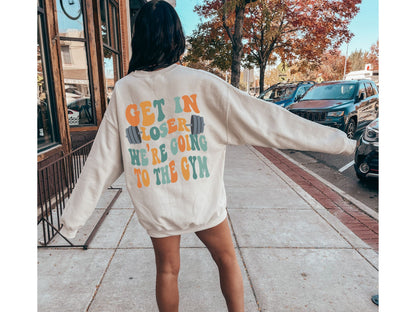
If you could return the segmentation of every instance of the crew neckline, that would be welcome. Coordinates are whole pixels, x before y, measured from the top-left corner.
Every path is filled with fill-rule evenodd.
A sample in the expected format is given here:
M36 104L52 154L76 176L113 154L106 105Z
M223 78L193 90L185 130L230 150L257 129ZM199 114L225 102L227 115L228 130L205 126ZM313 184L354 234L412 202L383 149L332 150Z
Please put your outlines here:
M180 65L179 65L175 63L167 67L157 70L151 71L137 70L131 73L135 76L139 77L156 75L157 74L164 74L173 70L180 66Z

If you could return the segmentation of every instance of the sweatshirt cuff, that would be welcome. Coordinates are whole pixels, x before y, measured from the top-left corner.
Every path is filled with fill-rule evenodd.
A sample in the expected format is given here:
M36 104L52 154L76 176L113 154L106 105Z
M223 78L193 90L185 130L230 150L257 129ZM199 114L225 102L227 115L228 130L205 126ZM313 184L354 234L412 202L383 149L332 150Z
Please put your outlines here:
M351 139L347 139L347 146L344 151L343 154L347 155L351 155L354 154L358 143L358 141Z
M77 234L77 230L70 230L63 225L63 226L60 231L60 232L64 237L69 238L75 238L76 234Z

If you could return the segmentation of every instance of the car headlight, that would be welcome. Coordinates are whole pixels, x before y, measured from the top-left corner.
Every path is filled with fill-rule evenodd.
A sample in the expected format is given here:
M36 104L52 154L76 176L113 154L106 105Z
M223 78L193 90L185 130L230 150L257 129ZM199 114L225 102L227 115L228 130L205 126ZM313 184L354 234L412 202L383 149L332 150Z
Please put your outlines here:
M344 111L336 111L332 112L328 112L327 115L327 116L332 117L340 117L344 115Z
M363 139L369 142L374 142L378 141L378 130L374 129L370 127L367 127L364 132Z

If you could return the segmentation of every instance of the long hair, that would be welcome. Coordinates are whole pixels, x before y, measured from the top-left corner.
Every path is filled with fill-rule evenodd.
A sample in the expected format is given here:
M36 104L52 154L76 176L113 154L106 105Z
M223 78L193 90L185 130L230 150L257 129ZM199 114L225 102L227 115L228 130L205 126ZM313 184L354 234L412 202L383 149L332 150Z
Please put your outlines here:
M132 46L132 56L129 65L128 73L138 70L152 71L161 68L166 67L179 61L180 57L185 52L185 38L180 20L175 10L167 1L153 0L143 5L136 18L133 31Z

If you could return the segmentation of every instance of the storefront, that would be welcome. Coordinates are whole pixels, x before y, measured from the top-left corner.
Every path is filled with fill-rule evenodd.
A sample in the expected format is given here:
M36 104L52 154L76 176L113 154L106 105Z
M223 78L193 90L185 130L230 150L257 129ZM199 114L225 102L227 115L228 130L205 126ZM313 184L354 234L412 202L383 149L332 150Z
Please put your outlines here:
M130 18L141 6L144 1L112 0L38 0L38 31L37 52L38 56L37 75L37 120L38 162L50 161L67 153L94 138L110 98L115 82L127 73L130 51L131 25Z
M76 183L110 99L115 83L127 73L131 51L130 46L132 29L134 18L146 0L37 0L37 148L38 178L38 226L41 230L43 245L47 245L59 227L59 219L68 197ZM168 1L174 5L175 1Z

